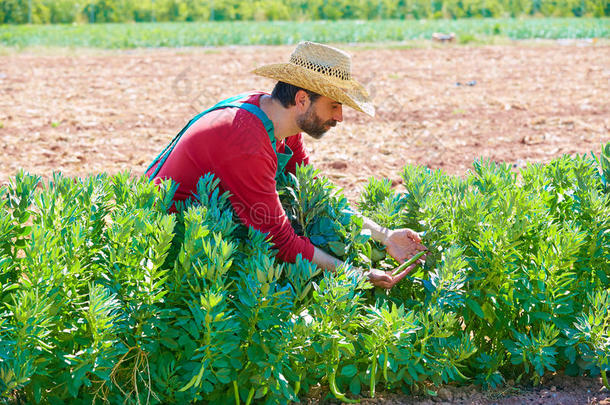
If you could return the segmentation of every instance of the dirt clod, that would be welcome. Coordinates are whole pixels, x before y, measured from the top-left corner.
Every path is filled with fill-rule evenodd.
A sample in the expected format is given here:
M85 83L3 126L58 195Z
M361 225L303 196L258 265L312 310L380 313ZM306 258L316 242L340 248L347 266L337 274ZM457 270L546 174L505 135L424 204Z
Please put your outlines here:
M453 395L451 391L446 388L440 388L437 392L438 398L443 401L450 401L453 399Z

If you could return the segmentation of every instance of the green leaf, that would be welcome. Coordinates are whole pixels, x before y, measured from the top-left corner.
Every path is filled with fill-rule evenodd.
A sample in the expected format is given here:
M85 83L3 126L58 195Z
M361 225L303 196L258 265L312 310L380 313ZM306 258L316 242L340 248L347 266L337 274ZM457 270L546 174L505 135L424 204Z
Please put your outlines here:
M419 378L416 370L410 363L407 367L407 370L414 381L418 381Z
M255 392L254 398L257 399L259 399L266 395L267 390L267 387L259 387Z
M29 211L24 211L19 218L18 221L21 224L23 224L27 222L31 215L31 212Z
M173 339L166 336L161 336L160 341L160 343L167 347L168 348L174 350L180 347L177 342Z
M356 375L350 382L349 387L350 392L354 394L355 395L359 395L361 391L361 384L359 376Z
M343 257L345 254L346 246L344 243L335 241L330 241L332 242L328 242L328 247L330 248L331 252L335 254L336 256Z
M551 322L551 316L549 313L537 311L538 312L535 312L531 313L532 318L535 319L543 320Z
M576 348L573 346L570 346L566 347L564 352L571 364L575 363L576 359L576 353L577 355Z
M202 388L203 392L208 393L212 392L214 390L214 386L208 381L207 380L202 382Z
M33 382L32 386L32 390L34 394L34 400L37 404L41 402L42 394L42 387L40 379L35 379Z
M15 247L20 248L25 248L27 245L27 241L24 239L19 239L14 243Z
M226 369L220 371L215 374L219 381L224 384L229 384L231 381L230 375L230 371Z
M359 244L363 244L367 242L371 237L370 232L369 230L364 230L366 231L363 231L353 239L354 243Z
M357 369L354 365L350 364L345 366L341 369L341 375L345 376L346 377L352 377L357 374L358 370Z
M482 319L485 319L485 315L482 309L479 304L475 301L469 298L466 298L465 301L466 305L479 317Z

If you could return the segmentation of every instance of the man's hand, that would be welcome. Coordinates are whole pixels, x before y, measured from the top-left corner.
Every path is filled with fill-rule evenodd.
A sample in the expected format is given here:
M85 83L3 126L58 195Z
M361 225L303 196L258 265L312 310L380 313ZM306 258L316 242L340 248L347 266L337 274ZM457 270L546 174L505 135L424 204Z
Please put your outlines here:
M389 289L391 288L404 278L417 264L417 262L409 266L400 273L395 276L392 276L393 271L384 271L376 269L371 269L365 273L368 277L369 280L374 286Z
M412 257L420 251L427 251L426 247L421 244L421 239L416 232L408 228L392 230L382 227L366 217L360 216L363 220L363 228L371 231L371 238L384 244L388 253L401 264Z
M427 251L426 247L422 245L421 240L417 232L407 228L404 229L390 230L384 242L387 252L396 260L401 264L412 257L416 254L422 251ZM410 271L414 266L409 266L408 270Z

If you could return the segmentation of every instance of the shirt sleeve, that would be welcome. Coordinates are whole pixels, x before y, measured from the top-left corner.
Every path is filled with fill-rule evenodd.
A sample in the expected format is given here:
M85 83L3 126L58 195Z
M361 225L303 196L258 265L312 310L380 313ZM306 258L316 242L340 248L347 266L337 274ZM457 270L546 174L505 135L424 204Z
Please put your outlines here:
M303 141L303 137L301 133L297 134L286 138L286 145L290 147L293 152L293 156L289 161L286 166L286 171L294 174L296 170L296 165L309 165L309 157L304 145Z
M224 161L223 167L219 168L220 178L224 188L230 192L230 200L234 209L243 223L269 235L274 246L278 251L277 258L283 261L294 263L299 252L306 259L312 261L315 248L308 238L298 236L295 232L285 213L276 190L275 173L278 166L270 147L264 150L246 152L234 155Z

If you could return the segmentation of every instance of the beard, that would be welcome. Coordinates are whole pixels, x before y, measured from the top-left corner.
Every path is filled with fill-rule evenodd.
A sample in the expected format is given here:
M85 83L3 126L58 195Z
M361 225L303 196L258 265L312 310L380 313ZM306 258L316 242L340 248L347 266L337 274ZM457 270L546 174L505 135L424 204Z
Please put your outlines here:
M332 119L327 121L323 121L315 112L312 105L310 105L307 111L303 114L297 117L296 122L298 126L301 130L309 135L315 139L319 139L332 127L336 126L337 121Z

